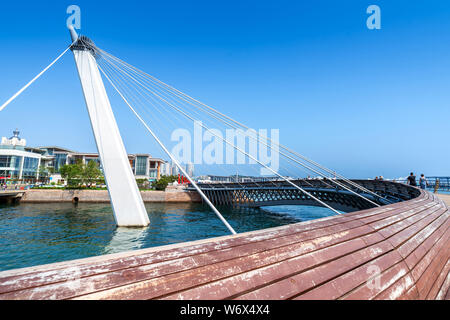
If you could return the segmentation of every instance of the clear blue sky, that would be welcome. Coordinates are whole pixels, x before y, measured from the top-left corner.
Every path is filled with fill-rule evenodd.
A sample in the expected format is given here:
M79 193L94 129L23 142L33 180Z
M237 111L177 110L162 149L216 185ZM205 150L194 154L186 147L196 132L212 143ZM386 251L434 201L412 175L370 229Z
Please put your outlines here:
M29 80L63 50L71 42L65 25L67 5L78 4L82 11L82 33L88 35L102 48L199 99L255 128L279 128L282 143L350 177L405 176L411 171L428 175L450 175L450 89L450 3L446 1L242 1L128 1L3 1L0 13L0 38L2 43L0 57L0 100L4 101ZM57 145L81 151L94 152L95 146L73 58L69 53L49 72L0 114L0 136L9 136L17 126L30 145ZM160 150L149 150L142 137L145 133L125 109L115 110L128 153L146 152L162 157ZM382 30L368 30L366 26L366 9L372 3L381 7Z

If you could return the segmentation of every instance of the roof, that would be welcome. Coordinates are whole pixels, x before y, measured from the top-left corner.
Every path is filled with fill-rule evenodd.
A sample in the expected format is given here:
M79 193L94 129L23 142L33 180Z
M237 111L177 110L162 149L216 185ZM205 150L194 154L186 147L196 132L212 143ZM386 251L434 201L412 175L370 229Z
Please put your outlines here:
M75 151L68 149L56 146L39 146L41 147L37 147L37 149L54 149L56 151L60 151L72 153L76 153Z

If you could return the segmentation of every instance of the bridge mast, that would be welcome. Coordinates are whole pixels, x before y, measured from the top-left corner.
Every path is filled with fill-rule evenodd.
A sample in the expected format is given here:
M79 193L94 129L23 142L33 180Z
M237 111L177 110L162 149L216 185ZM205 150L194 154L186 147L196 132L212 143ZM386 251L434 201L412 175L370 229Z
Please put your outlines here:
M95 50L92 49L94 45L91 40L83 36L79 38L72 26L69 28L73 42L77 41L72 48L88 111L94 135L108 190L115 219L117 225L127 227L146 226L150 223L141 195L137 186L119 130L97 65Z

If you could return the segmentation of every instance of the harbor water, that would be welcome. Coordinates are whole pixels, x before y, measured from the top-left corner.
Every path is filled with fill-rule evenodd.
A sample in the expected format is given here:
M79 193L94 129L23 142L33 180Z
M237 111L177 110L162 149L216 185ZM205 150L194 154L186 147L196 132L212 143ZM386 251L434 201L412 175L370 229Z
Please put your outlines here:
M0 205L0 271L107 254L221 236L229 234L228 230L208 207L201 204L189 203L150 203L146 205L151 224L145 228L116 228L110 204L81 204L75 205L68 203L24 204L18 205ZM279 206L259 208L241 208L219 207L223 215L238 233L285 225L328 216L334 214L331 210L319 207L293 206Z

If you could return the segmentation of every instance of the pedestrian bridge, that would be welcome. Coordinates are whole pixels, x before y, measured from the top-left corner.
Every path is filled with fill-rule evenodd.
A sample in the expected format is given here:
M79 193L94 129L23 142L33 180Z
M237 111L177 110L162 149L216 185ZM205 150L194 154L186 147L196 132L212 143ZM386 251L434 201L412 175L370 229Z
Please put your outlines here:
M350 181L372 192L364 192L348 183L348 180L333 180L339 183L332 185L328 179L299 179L290 181L320 200L338 210L346 212L351 212L372 208L376 206L364 199L369 199L380 206L416 198L420 195L420 190L405 184L381 180L352 180ZM282 205L296 205L321 206L321 204L302 191L286 181L266 181L264 182L226 183L198 183L199 187L214 204L221 205L238 205L248 207L256 207ZM189 186L188 190L195 190L193 186ZM339 184L351 190L340 188Z

